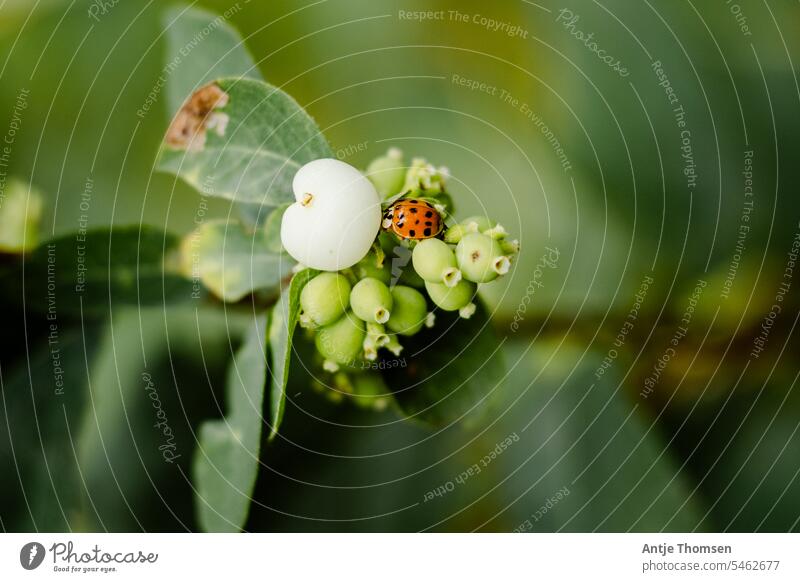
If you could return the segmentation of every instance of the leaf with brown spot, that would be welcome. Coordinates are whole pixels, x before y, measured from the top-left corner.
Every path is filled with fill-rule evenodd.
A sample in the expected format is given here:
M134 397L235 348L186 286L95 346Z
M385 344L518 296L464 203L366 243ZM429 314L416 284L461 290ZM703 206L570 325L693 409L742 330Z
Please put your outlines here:
M286 93L264 82L239 78L224 78L207 87L218 87L227 97L227 102L220 94L203 92L188 102L189 109L182 108L160 153L158 168L181 178L204 194L242 202L274 206L293 201L291 183L295 173L302 165L316 159L334 157L330 147L311 117ZM217 126L218 131L205 131L205 140L199 149L190 134L199 129L193 124L199 119L206 119L205 129L221 114L225 114L223 127ZM188 149L176 149L171 143L184 143L186 130L190 133ZM213 103L210 115L202 118L202 114Z
M227 117L224 113L215 112L216 109L224 107L228 104L229 97L218 85L211 83L197 90L186 101L178 112L168 128L165 138L166 145L177 149L197 151L202 150L205 144L207 128L215 128L220 136L224 135Z

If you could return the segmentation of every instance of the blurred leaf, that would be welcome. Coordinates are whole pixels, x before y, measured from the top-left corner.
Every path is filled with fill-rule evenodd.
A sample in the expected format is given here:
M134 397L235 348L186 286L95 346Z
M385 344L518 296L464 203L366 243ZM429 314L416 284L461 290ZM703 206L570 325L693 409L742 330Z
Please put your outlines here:
M271 431L268 439L272 440L277 434L284 415L286 391L289 373L289 366L292 354L292 341L300 310L300 294L306 283L319 272L311 269L306 269L295 274L290 283L289 287L282 293L279 301L273 308L269 331L269 340L271 360L270 417Z
M62 237L45 242L19 264L8 265L1 273L8 284L2 287L8 301L19 303L23 300L23 290L26 308L41 312L76 315L82 314L106 315L112 307L157 305L190 299L192 292L191 284L165 264L165 255L178 247L178 237L153 228L143 226L95 230Z
M192 7L179 6L167 9L162 20L167 39L164 59L165 67L169 67L170 72L166 88L170 117L177 112L187 97L204 84L222 77L247 77L258 80L262 78L252 58L237 31L226 22L223 15Z
M267 347L264 343L266 338L267 316L259 316L255 320L230 368L227 381L227 414L222 420L206 421L200 428L199 444L195 454L193 467L194 479L197 488L199 521L203 529L209 532L223 532L240 531L245 524L258 471L262 421L262 409L264 388L267 369L266 358Z
M23 252L31 250L37 245L39 237L39 227L42 211L42 197L38 190L16 179L11 178L7 183L4 189L0 186L0 251L13 252Z
M586 351L580 344L537 340L534 346L519 337L502 344L510 374L497 376L483 391L497 391L491 411L474 431L465 431L459 426L433 431L419 423L396 417L394 407L381 412L321 403L324 399L307 399L303 391L287 405L286 438L275 440L255 497L269 507L254 504L251 525L273 531L510 531L522 527L534 531L660 531L684 531L705 526L702 502L690 496L693 484L674 458L644 410L628 400L618 382L624 367L610 369L600 382L593 375L604 354ZM549 502L566 488L569 492L555 503ZM311 389L293 384L292 392ZM299 369L292 382L305 371Z
M217 131L208 131L203 145L186 149L164 144L160 154L159 169L179 176L195 188L208 194L242 202L269 205L276 205L293 200L291 184L294 174L304 164L315 159L333 157L333 153L315 123L293 98L277 88L260 81L227 78L219 80L217 84L227 96L227 102L214 110L214 115L224 115L224 121L218 121ZM202 124L199 131L206 132L206 126ZM207 115L203 115L201 122L205 124Z
M274 253L284 253L285 251L282 245L281 236L281 228L282 218L285 211L289 206L289 204L285 204L275 208L269 215L264 224L264 232L267 248Z
M167 312L160 308L130 309L115 312L112 325L87 324L69 329L58 318L56 329L31 352L30 364L24 363L11 373L0 373L0 413L8 422L0 437L0 465L14 472L14 478L0 480L0 490L5 501L0 513L4 528L19 531L130 531L134 529L169 531L192 528L191 486L179 471L188 472L189 452L196 442L192 425L213 412L209 383L215 384L228 361L230 341L237 341L244 328L242 316L218 310L176 307ZM164 449L171 443L176 445L168 459ZM163 421L170 432L167 436L157 424Z
M739 381L735 378L729 380L724 391L729 394L725 401L700 412L699 419L679 432L680 448L697 478L698 488L693 495L710 500L708 515L712 517L715 529L736 532L797 532L800 528L800 426L797 411L800 406L800 394L797 390L797 366L789 355L771 373L755 372L752 366Z
M568 335L527 345L516 341L508 351L508 361L513 362L508 403L514 406L509 411L521 440L504 454L499 472L510 477L497 496L502 508L513 510L515 523L509 523L509 516L500 515L488 522L485 529L503 529L521 527L526 531L685 531L705 526L699 501L690 497L690 481L677 464L640 403L629 401L620 383L621 366L608 370L598 381L594 372L603 363L602 355L586 349ZM568 496L549 507L544 505L563 487L569 491Z
M239 217L246 226L253 229L262 227L269 218L273 215L275 210L279 208L274 206L265 206L258 204L237 203L235 206Z
M114 313L113 322L98 339L96 356L89 363L91 374L91 400L79 431L73 432L88 499L98 518L88 528L94 531L176 531L197 529L193 486L188 479L201 421L219 414L226 378L233 356L232 351L252 324L252 315L206 306L187 304L168 308L127 309Z
M83 494L82 477L76 461L75 440L84 417L88 401L86 361L92 359L99 343L100 334L95 327L87 327L83 330L59 330L57 326L48 343L43 342L13 374L0 375L3 397L0 401L0 409L8 425L0 434L0 464L7 473L2 487L9 496L8 488L17 493L14 510L18 515L9 514L10 503L5 506L2 517L4 526L21 531L79 531L87 529L91 511Z
M486 411L491 391L504 376L505 370L502 355L502 346L493 330L485 307L478 301L478 308L471 318L463 319L456 314L437 311L435 328L422 331L411 338L403 338L404 354L408 361L407 368L393 368L385 372L384 378L405 413L436 426L443 426L469 418L468 424L476 423Z
M283 276L291 269L293 262L287 256L270 251L260 232L247 233L239 222L220 220L206 222L185 238L181 248L181 258L182 270L185 276L202 281L203 285L223 300L234 302L257 290L277 288Z

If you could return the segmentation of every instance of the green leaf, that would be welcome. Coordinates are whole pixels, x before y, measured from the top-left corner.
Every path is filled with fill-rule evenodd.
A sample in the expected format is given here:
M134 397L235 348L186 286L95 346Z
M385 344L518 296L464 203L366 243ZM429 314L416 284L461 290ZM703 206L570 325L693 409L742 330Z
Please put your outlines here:
M187 97L200 87L220 77L248 77L259 81L262 77L237 31L226 22L224 15L213 14L196 8L175 7L166 10L163 19L163 27L166 33L166 44L164 58L164 66L170 73L167 81L166 92L170 117L177 112Z
M56 330L45 327L54 322L41 315L27 317L26 327L31 348L29 365L24 358L13 367L2 360L0 412L6 421L0 436L0 466L18 468L19 478L0 479L0 494L5 502L0 512L5 529L20 531L119 531L142 530L173 531L193 526L192 487L180 473L188 474L198 419L207 418L219 409L210 384L224 385L225 371L230 360L230 345L251 327L252 317L208 306L200 307L186 304L168 308L131 308L115 311L112 320L69 326L58 317ZM18 342L22 331L14 330Z
M295 274L291 281L289 286L282 294L280 300L273 309L271 322L269 330L270 359L271 363L270 414L271 431L269 437L270 441L276 436L284 415L286 392L292 348L292 341L300 310L300 294L306 283L319 272L311 269L306 269Z
M585 342L572 335L539 338L532 345L512 339L505 351L511 372L505 382L506 396L502 405L508 416L502 420L512 427L521 440L503 453L503 465L496 468L504 480L496 493L500 507L482 529L537 531L686 531L704 527L700 500L692 497L690 476L681 471L675 458L644 409L640 398L630 398L621 382L626 366L619 360L598 379L595 372L604 364L605 352L586 348ZM550 503L560 490L569 491L567 495Z
M214 532L240 531L245 524L258 471L261 435L263 395L267 368L265 337L267 316L259 316L255 320L229 371L227 382L227 403L228 413L224 419L204 422L199 429L199 444L194 456L193 471L198 494L198 511L200 524L205 531Z
M689 472L701 476L693 497L708 500L709 508L707 514L715 531L750 532L800 532L800 480L800 429L797 412L800 407L795 359L787 356L772 367L768 379L754 370L738 379L739 369L732 378L720 378L720 374L698 386L698 391L723 393L726 399L708 394L698 398L698 406L691 409L691 414L698 418L680 433L679 453L691 463Z
M26 363L22 361L13 374L0 374L3 397L0 401L0 410L6 425L0 436L0 464L6 471L0 487L3 492L4 506L3 515L5 526L22 531L87 531L92 520L92 509L85 499L81 472L76 459L75 440L89 405L86 362L93 358L102 335L97 325L80 329L56 329L49 339L42 338Z
M382 209L385 210L387 209L400 199L409 195L412 191L408 190L404 190L385 199L381 204Z
M173 531L197 527L193 484L182 476L190 474L201 421L219 414L234 348L252 326L253 315L221 309L211 304L198 305L184 304L168 308L127 309L114 312L113 322L95 342L98 349L88 365L91 372L90 393L80 430L72 430L72 437L80 463L79 469L86 491L90 530L129 531L133 529L149 531Z
M281 225L283 214L290 204L285 204L276 208L270 213L263 226L265 239L267 247L272 253L284 253L285 251L282 245L281 236Z
M268 221L275 211L283 207L268 206L264 206L257 204L238 203L235 206L240 220L249 228L260 228Z
M160 170L179 176L195 188L208 194L236 201L272 206L293 200L291 185L294 174L304 164L316 159L333 157L333 153L311 117L286 93L264 82L247 79L225 78L215 83L226 95L225 104L213 110L212 116L217 116L214 131L205 127L211 116L204 114L196 120L199 124L198 133L205 135L205 139L192 139L190 148L164 143L158 164Z
M214 294L224 300L234 302L257 290L277 288L283 276L289 272L294 262L285 255L273 252L260 232L247 233L239 222L220 220L206 222L184 239L181 251L181 262L184 275L199 281Z
M165 256L178 248L179 238L154 228L139 226L97 230L70 235L44 242L20 264L9 265L1 273L5 282L2 292L10 302L20 303L25 298L27 308L42 312L74 315L107 314L111 307L161 305L176 301L189 300L193 293L192 285L165 261Z
M485 414L493 389L505 374L502 352L502 342L498 341L484 306L478 301L478 308L470 319L459 318L456 314L437 311L435 328L424 330L411 338L403 338L401 342L404 346L403 357L407 360L405 367L391 368L384 373L384 378L395 396L402 410L408 415L437 426L442 426L466 419L468 424L476 422Z
M509 373L492 378L483 391L494 390L492 414L474 430L431 430L420 423L398 420L392 408L379 412L351 406L321 405L322 398L305 400L312 388L293 383L305 370L292 371L292 391L309 390L301 395L307 414L285 425L286 439L277 439L259 489L280 502L280 516L271 508L254 508L251 522L276 531L497 531L640 531L686 531L703 526L703 500L692 496L691 474L680 467L662 435L639 402L629 400L620 382L627 369L621 359L597 381L593 374L603 363L607 346L588 352L584 341L568 334L564 341L538 338L534 344L514 333L502 346ZM347 429L353 426L369 426L367 435ZM798 464L790 462L789 481ZM765 474L752 471L754 482ZM410 368L415 360L405 354Z

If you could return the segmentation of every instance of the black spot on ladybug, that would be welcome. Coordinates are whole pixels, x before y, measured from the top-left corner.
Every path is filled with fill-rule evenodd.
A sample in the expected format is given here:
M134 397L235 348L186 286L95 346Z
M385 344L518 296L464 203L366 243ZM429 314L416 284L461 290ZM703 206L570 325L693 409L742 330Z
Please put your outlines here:
M419 224L420 222L420 221L418 218L415 222L415 224Z
M433 206L429 203L425 201L424 204L429 208L433 208Z
M431 229L429 228L425 228L424 231L424 236L426 237L430 237L431 235Z
M413 207L411 209L410 207L410 212L416 214L418 212L417 208Z
M426 211L425 216L427 218L431 218L433 215L434 214L430 211Z
M426 221L425 224L427 226L432 226L432 221Z
M409 231L409 235L412 237L415 237L416 235L416 231L412 229L412 230Z

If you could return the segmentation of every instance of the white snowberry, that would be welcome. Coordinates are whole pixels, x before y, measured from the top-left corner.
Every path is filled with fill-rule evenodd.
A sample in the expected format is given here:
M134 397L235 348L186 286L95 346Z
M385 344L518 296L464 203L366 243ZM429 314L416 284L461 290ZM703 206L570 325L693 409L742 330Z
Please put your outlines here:
M373 184L354 167L335 159L320 159L308 163L298 170L292 183L296 202L286 209L282 219L281 238L284 248L298 262L312 268L328 271L336 271L350 267L363 258L369 250L380 228L381 218L380 198Z

